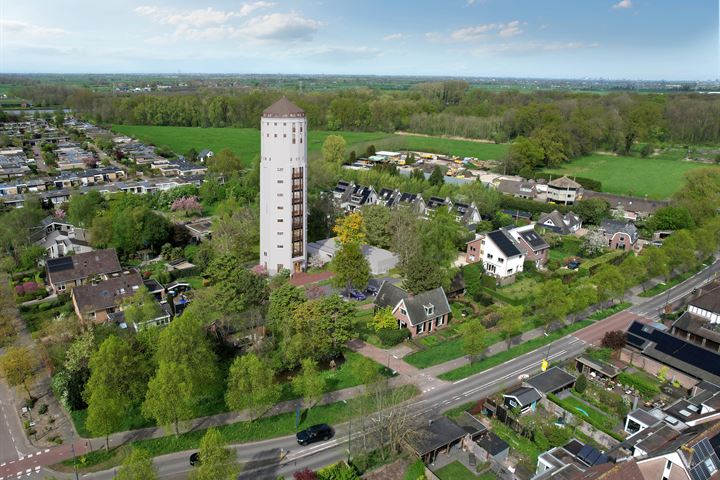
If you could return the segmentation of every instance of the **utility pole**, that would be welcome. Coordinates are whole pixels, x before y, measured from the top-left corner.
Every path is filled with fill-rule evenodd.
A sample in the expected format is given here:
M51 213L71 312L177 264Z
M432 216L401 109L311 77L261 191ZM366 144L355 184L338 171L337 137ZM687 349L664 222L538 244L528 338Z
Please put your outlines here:
M79 480L79 477L77 465L76 454L74 446L74 432L75 431L71 432L71 447L73 455L73 463L75 474L75 480Z

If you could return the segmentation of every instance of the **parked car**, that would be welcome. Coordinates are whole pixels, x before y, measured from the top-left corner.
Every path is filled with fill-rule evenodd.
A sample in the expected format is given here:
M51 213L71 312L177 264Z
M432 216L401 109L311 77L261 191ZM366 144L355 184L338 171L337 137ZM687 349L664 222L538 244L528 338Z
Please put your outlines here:
M368 285L366 288L366 292L369 294L373 295L377 295L378 291L379 291L379 287L375 285L369 284Z
M318 424L301 431L296 434L296 438L299 445L304 446L316 442L329 440L334 434L333 430L328 424Z
M199 452L194 452L196 453L191 454L189 462L191 466L195 466L200 464L200 461Z
M349 292L345 291L342 292L341 295L344 299L361 301L366 299L367 297L364 293L356 289L351 289Z
M573 270L579 268L581 262L576 260L573 260L567 264L567 268Z

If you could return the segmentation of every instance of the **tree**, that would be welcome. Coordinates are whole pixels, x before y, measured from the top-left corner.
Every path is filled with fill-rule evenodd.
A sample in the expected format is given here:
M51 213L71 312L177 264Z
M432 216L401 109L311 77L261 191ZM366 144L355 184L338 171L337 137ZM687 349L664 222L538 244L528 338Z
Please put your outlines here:
M377 363L367 357L361 356L357 361L352 364L352 370L353 377L359 379L362 384L366 386L366 389L376 384L382 378Z
M696 251L698 255L698 259L702 261L706 259L716 251L718 247L719 238L717 233L712 231L710 228L700 228L692 231L693 238L695 245Z
M405 207L399 207L391 211L391 219L389 227L392 234L390 247L392 251L398 255L398 268L405 273L409 261L416 256L420 247L419 230L420 232L420 220L417 215L412 209Z
M293 473L293 480L318 480L317 474L312 470L307 467L303 469Z
M459 252L459 246L464 246L465 242L463 227L456 220L455 215L446 208L442 207L432 212L428 221L422 223L420 229L421 242L423 247L423 254L428 255L433 261L438 263L442 267L447 268L457 259Z
M325 379L319 373L316 361L310 358L306 358L301 361L301 372L292 379L292 386L296 394L300 395L308 408L309 409L322 399L325 389Z
M366 240L366 235L364 221L361 211L357 210L349 214L336 220L336 224L333 230L337 237L337 241L342 245L351 243L360 244L364 243Z
M367 239L367 243L377 247L386 249L390 247L392 236L392 230L390 229L391 217L391 209L381 205L372 205L361 208Z
M345 288L348 295L352 288L364 289L368 282L370 275L370 266L362 251L361 246L357 243L347 243L341 245L332 260L331 267L335 274L332 280L333 285Z
M619 266L620 272L624 278L627 285L634 285L640 283L646 275L645 261L633 254L631 254L625 258Z
M591 282L596 286L598 299L601 303L605 301L620 297L625 293L627 287L626 280L622 275L618 267L608 264L604 264L598 269L596 274L591 278Z
M583 242L581 246L581 252L584 256L591 257L595 257L603 253L606 247L606 242L603 233L595 229L590 229L583 239Z
M485 349L487 340L486 330L479 318L475 318L467 321L460 325L459 331L462 341L463 352L469 357L472 363Z
M251 411L251 415L256 418L278 401L282 391L281 386L274 381L275 373L269 364L259 359L256 355L249 353L234 360L230 368L227 381L228 385L225 395L225 402L230 410L239 411L247 409Z
M145 400L142 406L142 413L144 417L154 419L158 424L168 428L172 426L176 436L180 435L180 422L194 417L198 400L197 386L191 368L184 364L165 361L160 361L158 369L154 377L150 380Z
M610 213L610 205L605 199L599 198L590 198L588 199L579 201L573 205L573 210L580 216L584 223L588 224L599 225L603 219L609 217Z
M378 331L385 328L390 329L394 329L398 328L398 322L396 318L393 314L391 307L385 307L377 310L375 314L369 323L372 328L376 331Z
M216 217L213 221L213 236L211 244L218 255L233 255L244 261L257 260L259 249L260 230L259 221L259 209L256 205L248 206L241 206L233 197L218 205Z
M587 388L587 378L584 374L580 374L582 375L579 375L575 382L574 388L577 392L582 394Z
M695 240L689 230L681 230L674 233L664 241L662 248L667 255L668 261L668 265L671 271L676 269L682 272L686 271L693 267L697 262L696 255L696 249Z
M123 423L128 408L140 404L143 398L150 373L148 366L149 360L128 341L115 335L106 338L95 353L90 357L89 366L91 374L85 386L84 396L88 405L88 414L86 425L89 431L95 435L102 435L106 437L106 448L109 448L108 439L109 434L119 430Z
M67 208L68 214L68 220L74 225L80 227L87 228L91 226L95 217L99 211L104 209L106 204L105 199L99 191L92 190L84 194L72 195Z
M212 173L218 174L223 176L226 178L239 174L245 168L241 158L233 153L230 149L225 148L218 152L207 160L208 170Z
M658 209L647 222L647 228L654 231L661 230L673 230L690 229L695 227L695 223L688 209L683 207L670 205Z
M177 199L172 203L170 207L171 211L182 211L187 216L191 214L198 215L202 212L202 206L199 202L197 196L192 196L188 197L182 197Z
M199 455L199 465L190 473L189 478L192 480L234 480L240 472L240 468L237 462L237 455L235 451L227 447L227 443L220 432L214 428L210 428L206 432L200 442Z
M145 450L137 448L132 448L130 454L127 456L118 470L116 480L157 480L157 474L154 468L151 455Z
M571 300L570 311L574 314L573 321L577 320L578 314L584 310L597 302L597 296L596 287L591 283L584 281L574 288L570 296Z
M303 289L286 282L278 288L277 288L270 293L266 318L270 327L275 335L280 335L284 324L288 323L292 317L295 308L305 302L306 298Z
M497 325L507 345L508 350L510 347L510 342L513 336L517 335L520 331L522 327L522 315L524 310L522 306L514 306L508 305L500 308L498 311L501 317Z
M560 279L543 282L539 287L536 293L534 305L536 312L541 316L545 323L547 329L550 324L555 321L564 321L567 314L570 310L571 306L568 288Z
M657 277L662 277L666 279L669 277L670 273L669 260L664 250L660 248L649 246L642 248L641 257L644 261L646 267L648 278L651 279Z
M25 390L29 399L33 399L30 388L32 379L35 377L35 369L37 365L32 351L28 347L10 346L0 358L0 375L5 378L8 384L12 387L22 386Z
M404 275L403 288L414 294L418 294L438 287L442 285L445 278L443 269L429 255L425 255L422 249L409 259L407 264L404 269Z
M351 303L343 301L339 296L333 295L316 300L308 301L296 307L290 320L283 326L281 350L288 367L292 367L300 363L301 359L309 357L318 361L326 361L337 357L353 334L353 324L355 317L355 308Z
M345 162L346 156L345 150L346 146L346 141L342 136L336 135L328 135L324 141L321 150L322 157L324 161L332 164L341 165Z
M601 341L601 345L605 348L609 348L616 351L621 349L625 347L627 339L627 335L626 332L619 330L609 331L605 333Z
M444 178L444 174L443 170L440 166L436 166L433 170L429 178L428 177L428 182L433 186L439 186L443 185L445 181Z

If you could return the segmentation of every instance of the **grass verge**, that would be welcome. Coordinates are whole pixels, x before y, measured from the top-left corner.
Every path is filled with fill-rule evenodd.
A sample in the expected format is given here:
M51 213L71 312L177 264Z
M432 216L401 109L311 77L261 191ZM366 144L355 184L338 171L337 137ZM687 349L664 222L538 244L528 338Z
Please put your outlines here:
M295 434L295 411L258 419L252 422L245 421L217 427L227 441L232 444L251 442ZM158 438L134 441L129 444L130 448L143 448L153 457L166 454L198 448L200 441L206 430L202 429L175 436L171 435ZM345 403L339 402L318 406L304 412L301 418L299 429L318 423L338 424L349 420L358 409L354 408L364 399L356 398ZM125 451L127 445L113 449L109 452L99 450L80 457L79 468L85 472L102 463L105 468L111 468L120 464L122 460L121 455ZM400 394L395 397L399 402L407 400L418 394L418 390L413 386L408 385L397 388ZM73 467L73 459L60 462L60 468Z
M546 336L536 338L497 354L486 358L480 361L468 364L440 375L439 378L448 381L456 381L478 373L501 364L514 358L546 345L565 336L583 328L593 323L591 320L583 320L557 330Z
M667 282L658 284L653 287L638 294L638 296L646 298L653 297L683 282L697 273L706 266L704 263L687 272L672 278Z
M623 302L612 307L594 312L593 314L588 317L588 319L596 321L601 320L620 312L628 308L632 305L630 302Z

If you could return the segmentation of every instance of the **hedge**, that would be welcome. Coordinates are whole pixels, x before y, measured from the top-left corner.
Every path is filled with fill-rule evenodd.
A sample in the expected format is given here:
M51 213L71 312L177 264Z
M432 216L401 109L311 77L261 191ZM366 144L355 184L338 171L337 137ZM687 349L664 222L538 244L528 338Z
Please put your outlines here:
M383 345L388 346L394 346L402 342L411 336L409 331L404 328L395 329L391 328L382 328L376 332L376 334L380 340Z

